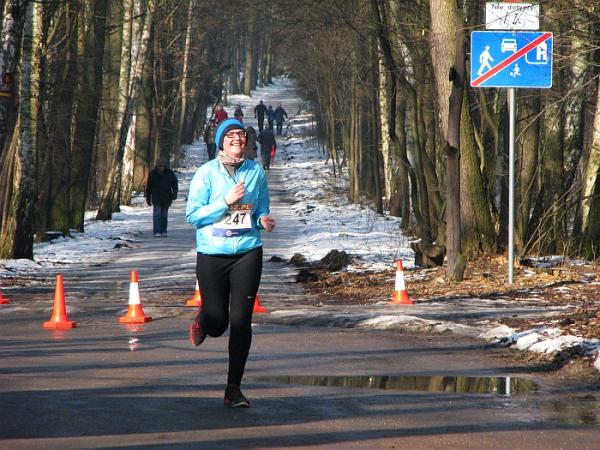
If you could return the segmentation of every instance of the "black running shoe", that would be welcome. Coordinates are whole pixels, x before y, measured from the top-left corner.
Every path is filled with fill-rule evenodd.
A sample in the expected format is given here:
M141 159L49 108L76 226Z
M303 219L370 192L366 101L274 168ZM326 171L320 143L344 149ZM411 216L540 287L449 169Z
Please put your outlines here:
M189 337L190 341L193 345L197 347L204 341L206 337L206 333L203 329L200 322L200 313L195 318L190 326L189 331Z
M243 407L250 407L250 403L245 397L242 393L239 386L233 385L228 385L225 391L224 402L225 406L234 408Z

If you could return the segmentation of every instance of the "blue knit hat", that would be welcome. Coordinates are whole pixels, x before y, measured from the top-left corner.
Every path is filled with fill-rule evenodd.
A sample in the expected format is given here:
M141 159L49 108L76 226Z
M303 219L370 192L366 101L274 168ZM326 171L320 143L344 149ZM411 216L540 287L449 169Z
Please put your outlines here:
M245 130L243 123L236 119L226 119L218 125L215 135L215 141L217 144L217 148L223 150L223 141L226 133L232 130L238 129Z

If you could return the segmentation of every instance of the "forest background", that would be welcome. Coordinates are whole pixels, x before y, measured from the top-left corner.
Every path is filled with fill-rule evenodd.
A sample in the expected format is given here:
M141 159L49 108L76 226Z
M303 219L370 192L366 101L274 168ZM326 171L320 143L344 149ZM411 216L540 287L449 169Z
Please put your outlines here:
M348 199L401 218L401 231L417 236L425 248L448 250L448 279L461 280L467 261L506 250L508 223L508 113L506 90L468 87L469 31L484 29L484 0L333 0L329 1L95 0L44 1L0 0L2 23L0 69L0 258L33 258L33 243L84 228L84 211L97 208L97 220L106 220L143 188L146 175L158 158L168 158L175 167L182 158L181 148L201 136L208 114L230 94L246 93L282 74L291 77L313 112L331 178L348 176ZM557 254L595 259L600 237L600 8L596 0L550 0L541 2L540 29L554 32L554 88L519 90L517 115L515 244L518 257Z

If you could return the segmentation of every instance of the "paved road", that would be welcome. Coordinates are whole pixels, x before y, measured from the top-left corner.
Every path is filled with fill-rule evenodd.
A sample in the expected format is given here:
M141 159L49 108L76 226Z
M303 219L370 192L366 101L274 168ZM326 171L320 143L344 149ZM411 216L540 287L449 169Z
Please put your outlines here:
M253 403L249 410L224 409L222 398L227 367L226 338L208 339L198 350L187 343L187 326L195 311L183 305L194 291L194 268L193 233L183 221L184 198L179 199L171 210L170 236L166 239L151 237L151 223L143 224L131 248L118 251L109 263L64 270L70 320L77 321L78 328L57 334L43 329L41 323L49 318L52 305L52 274L39 274L29 286L10 293L12 302L0 311L0 449L128 448L306 448L318 446L340 448L596 448L600 434L599 415L599 399L585 386L575 390L543 374L542 367L528 367L507 356L506 350L490 348L484 341L445 334L432 335L276 325L265 315L255 317L254 340L246 375L245 392ZM293 270L280 263L267 262L260 293L262 303L269 309L302 307L312 301L293 280ZM266 260L298 235L296 221L292 220L284 190L278 180L279 167L269 173L273 196L273 213L280 219L277 231L266 237ZM139 270L143 310L155 320L136 327L121 326L117 319L127 308L129 270ZM518 394L521 378L528 390L534 382L537 390ZM510 376L510 394L501 385ZM182 193L190 179L182 175Z
M183 317L170 317L148 323L134 330L118 325L115 321L100 317L83 321L77 329L55 336L41 328L39 314L24 314L9 323L2 318L0 449L130 448L278 448L324 446L338 448L597 448L598 428L572 424L593 414L597 403L564 419L570 397L526 368L505 360L497 350L485 348L480 342L448 337L377 333L363 331L272 326L258 323L246 376L246 392L253 402L249 410L229 410L221 402L227 362L225 338L207 340L198 350L187 344ZM452 381L446 387L449 393L361 387L291 385L268 377L307 376L433 376L428 388L439 387L439 377L453 374L472 376L520 376L540 382L539 392L511 396L492 393L454 393Z

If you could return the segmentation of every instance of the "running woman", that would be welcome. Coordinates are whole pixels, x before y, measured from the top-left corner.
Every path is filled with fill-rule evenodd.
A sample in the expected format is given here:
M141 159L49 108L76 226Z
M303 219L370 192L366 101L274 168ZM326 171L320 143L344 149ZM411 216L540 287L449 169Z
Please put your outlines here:
M262 251L261 230L273 231L276 223L269 210L269 195L265 172L255 161L244 159L244 149L246 142L246 133L244 125L236 119L227 119L219 124L215 136L215 141L219 150L217 158L202 165L195 174L190 186L186 215L186 220L196 227L197 260L196 273L203 303L201 309L190 326L189 333L192 344L198 347L207 336L218 337L230 326L228 375L224 398L224 405L234 407L249 407L250 403L241 392L241 383L252 339L251 321L254 303L260 282L262 267Z

